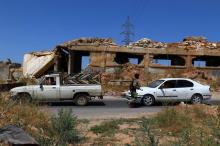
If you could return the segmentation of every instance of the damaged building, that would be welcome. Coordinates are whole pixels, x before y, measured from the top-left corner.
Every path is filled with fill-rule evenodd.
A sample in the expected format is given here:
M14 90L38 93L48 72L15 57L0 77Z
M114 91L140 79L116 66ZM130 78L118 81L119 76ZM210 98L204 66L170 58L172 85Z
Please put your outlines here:
M12 63L10 59L8 59L4 61L0 61L0 83L12 82L15 81L19 80L19 79L22 75L21 64L17 63Z
M141 68L145 69L147 72L158 73L164 73L167 69L174 70L186 70L197 69L206 71L214 75L219 73L220 65L220 42L209 42L205 37L188 37L183 39L183 41L174 43L166 43L153 41L149 39L144 38L127 46L120 46L113 42L112 39L92 38L82 38L75 40L69 41L55 47L52 51L42 52L37 52L26 54L24 55L23 71L24 75L38 77L51 72L65 72L69 74L75 74L81 72L87 62L89 66L85 69L108 72L114 72L116 68L119 68L128 63L135 64Z

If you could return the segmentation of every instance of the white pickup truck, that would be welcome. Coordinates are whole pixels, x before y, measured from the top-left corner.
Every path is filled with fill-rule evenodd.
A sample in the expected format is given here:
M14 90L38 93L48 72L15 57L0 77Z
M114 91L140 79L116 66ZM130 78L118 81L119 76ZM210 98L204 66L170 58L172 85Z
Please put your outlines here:
M39 85L33 85L17 87L10 90L10 92L12 99L21 100L29 100L48 101L56 101L71 100L77 105L82 106L87 105L88 102L93 99L97 97L101 100L103 98L103 94L101 85L95 84L64 84L62 78L63 77L59 75L61 74L51 74L49 75L45 75L42 80L41 80Z

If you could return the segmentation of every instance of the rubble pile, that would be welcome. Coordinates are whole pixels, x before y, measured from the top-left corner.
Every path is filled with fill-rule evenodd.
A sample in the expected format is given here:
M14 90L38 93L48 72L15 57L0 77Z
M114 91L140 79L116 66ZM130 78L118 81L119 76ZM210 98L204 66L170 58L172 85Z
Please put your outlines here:
M133 43L129 45L133 47L137 47L152 48L166 48L167 46L167 44L165 43L153 41L147 38L143 38L134 43Z
M68 41L61 45L61 46L68 47L76 46L81 45L100 45L113 46L117 46L117 44L113 42L114 41L110 38L79 38L81 39L77 39L70 41Z
M149 82L150 82L156 78L161 76L149 73L145 73L147 72L142 68L138 67L138 65L127 63L123 65L120 72L119 71L119 76L121 77L118 77L122 80L129 81L131 81L134 76L134 74L138 73L140 75L139 80L140 78L140 83L141 85L145 85Z
M218 47L217 43L213 43L209 42L208 41L205 37L187 37L183 39L183 42L177 43L173 43L176 44L178 48L191 49L201 50L204 49L217 49L217 45Z

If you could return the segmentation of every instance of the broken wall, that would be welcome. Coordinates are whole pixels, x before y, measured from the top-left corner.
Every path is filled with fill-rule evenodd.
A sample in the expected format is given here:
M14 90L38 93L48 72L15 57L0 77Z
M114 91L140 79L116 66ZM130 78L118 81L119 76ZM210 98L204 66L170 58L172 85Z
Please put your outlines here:
M55 52L51 51L46 51L48 52L38 52L26 54L24 56L23 68L23 72L24 76L33 76L38 77L45 73L49 69L54 65Z
M8 81L15 81L19 80L19 78L23 75L20 73L23 73L19 70L21 70L21 64L17 63L13 63L9 60L5 61L0 61L0 82L3 83L4 83Z
M6 80L4 79L9 79L10 66L9 68L9 66L11 65L5 62L0 62L0 82L2 82Z

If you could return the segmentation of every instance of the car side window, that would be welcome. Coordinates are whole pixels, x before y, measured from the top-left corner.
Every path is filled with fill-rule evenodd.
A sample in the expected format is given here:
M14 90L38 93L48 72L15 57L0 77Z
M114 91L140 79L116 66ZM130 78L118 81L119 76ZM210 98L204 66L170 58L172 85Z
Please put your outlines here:
M195 85L191 82L186 80L178 80L177 83L177 88L184 88L188 87L192 87Z
M169 80L171 81L166 81L162 86L162 88L175 88L176 86L176 80Z

